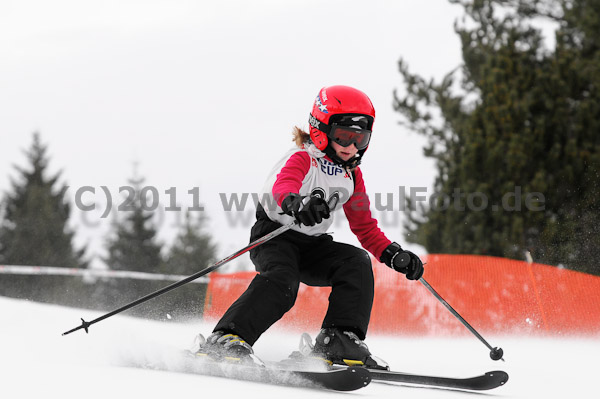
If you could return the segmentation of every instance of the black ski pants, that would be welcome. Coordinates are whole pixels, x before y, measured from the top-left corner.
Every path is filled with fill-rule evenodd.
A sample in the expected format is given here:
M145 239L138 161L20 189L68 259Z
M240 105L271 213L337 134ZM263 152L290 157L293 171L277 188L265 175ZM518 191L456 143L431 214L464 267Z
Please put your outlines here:
M297 296L300 282L313 286L331 286L328 309L321 328L336 327L355 332L362 340L366 337L374 295L374 280L370 258L367 252L351 245L333 241L331 235L310 236L291 230L284 233L251 250L250 257L258 272L246 291L229 308L214 329L238 334L251 345L273 324L292 308ZM251 242L276 229L282 225L269 219L260 206L257 215L257 220L251 231Z

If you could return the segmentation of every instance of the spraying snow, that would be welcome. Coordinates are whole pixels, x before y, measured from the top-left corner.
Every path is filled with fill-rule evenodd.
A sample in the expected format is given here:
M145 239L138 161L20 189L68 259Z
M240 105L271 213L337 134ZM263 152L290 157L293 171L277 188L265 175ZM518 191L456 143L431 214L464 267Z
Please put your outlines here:
M122 316L116 316L91 327L89 335L79 331L67 336L60 334L78 324L81 317L89 320L102 314L87 310L73 309L18 300L0 298L0 374L2 378L2 398L78 398L137 397L146 399L225 393L232 397L305 399L309 395L357 395L376 398L465 398L473 394L455 391L374 383L363 389L349 393L321 392L306 388L283 387L198 375L144 369L143 364L161 362L171 365L170 370L178 370L178 351L192 347L196 333L209 334L213 324L178 324L166 318L164 322L148 321ZM439 339L380 336L369 336L366 341L372 353L386 360L397 371L454 377L468 377L499 369L509 372L510 379L507 385L486 393L507 398L562 398L566 397L591 398L598 394L595 380L597 359L600 354L599 339L506 337L489 337L504 348L506 362L493 362L479 342L472 337ZM255 351L264 361L282 360L296 349L300 334L276 330L265 333L255 346Z

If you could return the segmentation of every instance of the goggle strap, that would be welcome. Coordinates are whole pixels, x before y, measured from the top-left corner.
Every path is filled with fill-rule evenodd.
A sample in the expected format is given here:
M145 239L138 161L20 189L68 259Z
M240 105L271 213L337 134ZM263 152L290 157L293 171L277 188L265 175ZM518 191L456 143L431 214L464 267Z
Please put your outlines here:
M327 134L328 135L329 134L331 130L331 126L321 121L320 121L315 117L314 117L311 112L309 119L309 124L313 127Z

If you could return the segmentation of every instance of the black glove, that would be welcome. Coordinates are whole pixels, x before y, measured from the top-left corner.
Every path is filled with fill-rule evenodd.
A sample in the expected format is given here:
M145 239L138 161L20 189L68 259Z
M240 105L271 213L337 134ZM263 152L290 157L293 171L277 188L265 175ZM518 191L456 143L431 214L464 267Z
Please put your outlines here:
M411 252L403 250L399 244L392 242L384 251L380 260L393 269L406 275L406 278L410 280L417 280L421 278L424 272L424 265L418 256Z
M326 201L322 198L314 196L307 198L295 193L290 193L283 201L281 207L284 213L293 217L300 223L307 226L313 226L316 224L321 223L323 219L328 219L330 216L330 209Z

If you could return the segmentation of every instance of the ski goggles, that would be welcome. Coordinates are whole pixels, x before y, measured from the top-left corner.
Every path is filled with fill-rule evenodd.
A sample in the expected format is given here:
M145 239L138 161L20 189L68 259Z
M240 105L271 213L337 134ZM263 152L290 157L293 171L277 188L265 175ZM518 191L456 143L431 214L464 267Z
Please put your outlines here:
M333 124L328 136L332 140L343 147L347 147L354 143L359 151L360 150L366 149L369 143L372 131L363 129L343 126L340 126Z

